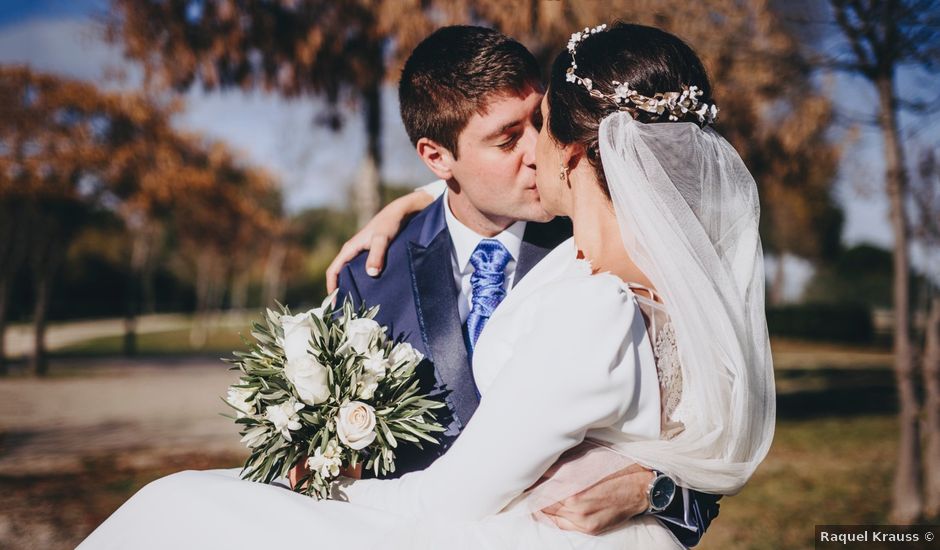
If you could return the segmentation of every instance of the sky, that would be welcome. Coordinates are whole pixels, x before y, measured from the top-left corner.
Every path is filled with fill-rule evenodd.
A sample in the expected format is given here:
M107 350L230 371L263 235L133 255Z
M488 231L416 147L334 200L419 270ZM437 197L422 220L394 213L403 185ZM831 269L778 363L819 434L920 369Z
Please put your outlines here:
M361 117L349 112L339 133L315 124L316 115L322 111L322 103L314 98L284 99L274 94L234 91L206 93L198 89L186 93L186 109L175 121L181 129L197 131L211 138L223 140L278 176L284 186L288 210L295 211L311 206L344 204L347 199L350 183L357 175L365 143ZM141 71L123 60L119 47L105 42L95 17L107 7L107 2L99 0L6 0L0 4L0 63L26 64L35 69L102 83L107 87L119 87L118 82L109 82L104 76L117 70L126 72L128 82L140 81ZM389 88L383 95L385 132L383 136L385 165L383 175L386 182L420 185L435 178L416 156L398 116L397 95Z
M191 91L186 96L186 109L175 122L181 129L197 131L220 140L245 153L250 160L272 171L283 183L287 210L297 211L307 207L343 204L358 170L366 143L361 120L354 112L349 115L341 132L334 132L313 123L323 104L314 98L286 100L274 95L260 93ZM119 48L103 41L97 18L107 7L107 0L6 0L0 4L0 63L25 63L33 68L114 86L105 77L109 70L122 69L127 73L129 82L139 81L141 72L123 60ZM877 129L859 124L858 138L845 147L835 192L847 215L842 238L847 245L869 242L890 248L893 241L888 220L888 209L883 190L884 172L882 139ZM391 183L423 184L434 177L416 157L399 118L396 95L391 87L384 92L384 179ZM874 89L862 79L838 75L822 84L829 92L846 126L875 112L877 103ZM933 119L902 118L902 127L917 134L909 143L908 155L912 160L923 147L940 145L940 125L935 114ZM937 79L928 75L905 72L900 75L899 90L903 97L923 97L936 89ZM787 294L795 295L811 271L804 262L794 261L787 269L792 275ZM923 256L914 249L915 263L923 263Z

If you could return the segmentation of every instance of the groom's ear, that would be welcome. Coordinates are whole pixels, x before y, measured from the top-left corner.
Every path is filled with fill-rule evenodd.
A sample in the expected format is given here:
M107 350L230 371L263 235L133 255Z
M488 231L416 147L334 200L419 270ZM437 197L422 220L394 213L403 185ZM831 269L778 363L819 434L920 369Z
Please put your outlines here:
M437 177L446 181L453 177L453 164L455 160L453 154L446 148L431 139L422 137L416 144L416 150L419 156L426 165Z

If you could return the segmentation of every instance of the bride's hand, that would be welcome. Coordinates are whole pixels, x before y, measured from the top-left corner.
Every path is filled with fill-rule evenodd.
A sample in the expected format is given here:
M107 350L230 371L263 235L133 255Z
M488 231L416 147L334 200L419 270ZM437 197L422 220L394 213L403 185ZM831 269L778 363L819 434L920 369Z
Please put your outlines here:
M634 464L605 478L591 487L564 500L545 508L541 511L561 529L576 531L592 535L597 535L618 526L629 519L646 511L648 506L647 497L647 489L654 476L653 471Z
M306 465L307 456L304 456L291 468L288 474L288 478L291 489L295 489L297 484L309 471Z
M331 293L337 288L339 274L343 267L363 250L369 250L366 266L367 273L374 278L380 274L385 265L385 254L390 243L399 232L404 223L410 216L428 206L435 198L420 189L392 201L386 206L347 242L343 246L326 271L327 292Z

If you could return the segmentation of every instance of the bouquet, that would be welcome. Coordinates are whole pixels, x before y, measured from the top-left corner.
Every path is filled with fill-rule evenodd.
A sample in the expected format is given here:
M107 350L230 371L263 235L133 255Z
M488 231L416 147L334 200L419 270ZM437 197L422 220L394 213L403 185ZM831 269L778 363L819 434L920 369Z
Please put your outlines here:
M295 490L318 499L329 498L331 481L345 468L353 469L363 463L378 476L395 470L395 449L401 444L438 443L432 434L444 431L433 412L445 405L421 393L415 370L424 357L408 343L392 341L374 319L379 307L355 311L347 300L340 309L332 307L333 294L318 308L294 316L282 305L280 313L268 309L261 322L253 322L248 352L235 352L235 359L226 360L242 373L238 383L230 387L225 401L236 411L233 418L240 427L242 438L251 451L241 473L243 479L267 483L286 474L303 458L309 471L296 485Z

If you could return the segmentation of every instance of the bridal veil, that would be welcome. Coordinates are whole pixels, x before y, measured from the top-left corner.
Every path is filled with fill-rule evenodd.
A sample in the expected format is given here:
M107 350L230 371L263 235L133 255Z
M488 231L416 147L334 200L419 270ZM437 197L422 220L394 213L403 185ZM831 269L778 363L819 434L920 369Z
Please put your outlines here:
M600 155L624 244L633 260L649 278L663 298L675 330L682 367L682 395L685 430L670 439L651 441L625 441L612 445L613 450L637 462L667 473L683 486L710 493L733 494L740 490L766 455L773 436L776 410L772 361L764 307L764 274L761 244L758 232L759 204L756 183L733 147L710 127L702 128L692 123L645 124L634 120L630 114L621 110L606 117L599 127Z

